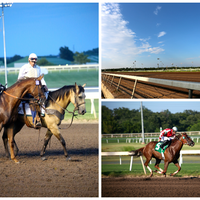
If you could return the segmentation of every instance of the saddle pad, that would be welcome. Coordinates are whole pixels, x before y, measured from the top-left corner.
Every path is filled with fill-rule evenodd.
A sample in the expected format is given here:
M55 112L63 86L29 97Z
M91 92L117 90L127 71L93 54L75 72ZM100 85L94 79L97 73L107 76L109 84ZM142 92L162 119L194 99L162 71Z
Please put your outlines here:
M32 116L30 107L28 103L25 103L25 108L27 117L28 116ZM18 114L23 115L24 115L23 108L23 106L21 102L18 108ZM44 116L45 114L45 110L43 108L39 108L41 109L41 116Z
M159 152L160 154L162 150L160 147L160 146L162 143L163 142L158 142L155 147L155 150ZM165 151L168 145L167 144L164 148L163 153Z

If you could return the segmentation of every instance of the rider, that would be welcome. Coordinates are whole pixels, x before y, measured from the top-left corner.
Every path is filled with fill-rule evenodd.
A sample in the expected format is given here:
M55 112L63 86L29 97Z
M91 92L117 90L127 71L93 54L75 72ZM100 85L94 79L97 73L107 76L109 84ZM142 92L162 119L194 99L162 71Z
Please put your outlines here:
M171 142L171 140L175 138L176 132L178 131L177 127L173 127L172 129L168 128L167 128L162 131L161 131L158 142L161 142L159 141L163 142L160 146L161 150L162 149L161 153L164 160L164 155L163 151L165 146L167 145L169 146Z
M39 77L42 73L41 74L41 69L37 64L36 66L37 60L37 55L35 53L31 53L29 56L28 61L29 63L26 64L21 67L19 72L18 79L18 80L21 79L35 77ZM33 123L36 115L36 121L35 126L36 128L40 128L41 127L41 123L40 118L37 112L37 115L35 110L33 113L32 111ZM47 89L46 83L44 79L44 77L41 81L41 82L43 86L45 94L46 93L48 92L48 87Z

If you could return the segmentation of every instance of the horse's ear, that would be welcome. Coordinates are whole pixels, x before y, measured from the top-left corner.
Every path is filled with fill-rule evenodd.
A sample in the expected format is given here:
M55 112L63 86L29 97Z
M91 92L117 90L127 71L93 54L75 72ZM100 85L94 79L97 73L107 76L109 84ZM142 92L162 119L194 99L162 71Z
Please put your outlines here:
M79 92L79 88L77 84L76 85L76 81L75 84L76 94L80 93Z
M42 74L37 78L40 82L41 80L44 76L44 74Z
M86 86L86 82L82 87L84 88Z

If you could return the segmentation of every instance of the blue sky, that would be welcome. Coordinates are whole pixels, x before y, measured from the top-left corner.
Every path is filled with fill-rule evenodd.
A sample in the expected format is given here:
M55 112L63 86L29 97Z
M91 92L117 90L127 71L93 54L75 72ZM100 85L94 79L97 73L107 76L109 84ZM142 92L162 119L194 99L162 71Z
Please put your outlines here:
M199 49L200 43L199 35L200 31L199 21L200 17L200 3L103 3L101 9L102 35L101 41L102 47L102 68L137 67L153 67L162 66L167 67L174 66L200 66L200 53Z
M159 100L155 100L151 101L142 101L143 106L154 112L160 112L168 109L171 113L183 112L185 110L191 110L200 112L200 102L196 100L195 101L191 100L184 101L180 100L169 100L165 101ZM107 107L112 110L115 108L124 107L130 109L130 110L135 109L140 109L141 103L141 101L137 101L135 100L133 101L102 101L102 105L106 106Z
M45 55L58 55L60 46L67 46L71 50L81 52L93 49L99 47L99 18L98 3L13 3L12 7L8 8L4 8L5 22L6 53L9 58L16 54L22 56L26 56L33 52L40 56ZM3 48L3 30L2 19L0 19L0 57L4 57Z

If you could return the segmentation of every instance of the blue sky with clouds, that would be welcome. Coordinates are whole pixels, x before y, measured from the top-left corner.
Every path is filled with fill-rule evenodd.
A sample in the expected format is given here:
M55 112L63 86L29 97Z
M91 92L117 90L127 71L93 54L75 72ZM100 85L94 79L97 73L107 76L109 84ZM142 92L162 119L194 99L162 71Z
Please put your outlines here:
M200 14L200 3L103 3L101 9L102 35L101 33L102 55L102 68L109 68L132 67L135 65L137 67L149 67L164 66L186 66L200 66L200 55L199 50L200 42L199 38L200 28L199 24Z
M99 7L98 3L16 3L14 2L12 7L4 8L5 22L6 51L8 57L12 57L16 54L23 56L29 55L30 53L34 52L38 55L58 55L60 46L67 46L71 50L81 52L93 49L99 47ZM2 17L0 20L0 57L4 57L3 48L3 32ZM1 7L0 12L1 14Z
M114 101L110 100L112 101L102 101L102 105L106 106L107 107L112 110L115 108L120 108L124 107L130 109L130 110L135 109L140 109L141 103L142 102L143 106L144 106L153 112L160 112L168 109L171 113L183 112L183 111L187 110L191 110L200 112L200 102L197 100L186 100L188 101L182 100L161 100L145 101L147 100L141 101L137 100L120 101L116 100Z

